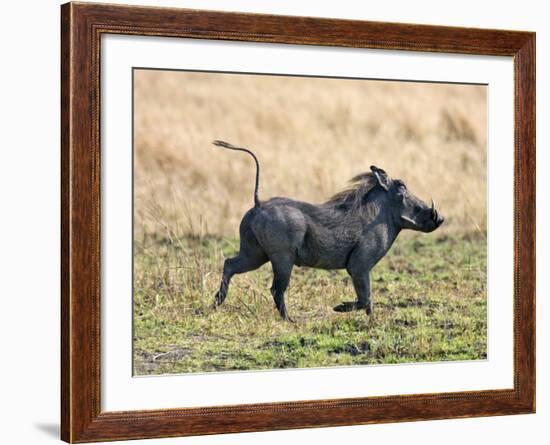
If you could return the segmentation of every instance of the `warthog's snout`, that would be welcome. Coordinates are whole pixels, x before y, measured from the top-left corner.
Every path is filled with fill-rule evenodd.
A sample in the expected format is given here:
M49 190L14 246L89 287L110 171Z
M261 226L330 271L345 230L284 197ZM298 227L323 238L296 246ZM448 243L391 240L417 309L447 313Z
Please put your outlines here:
M432 198L431 203L431 215L432 219L434 222L436 227L434 228L437 228L442 225L445 220L445 218L441 215L439 215L435 207L435 204Z

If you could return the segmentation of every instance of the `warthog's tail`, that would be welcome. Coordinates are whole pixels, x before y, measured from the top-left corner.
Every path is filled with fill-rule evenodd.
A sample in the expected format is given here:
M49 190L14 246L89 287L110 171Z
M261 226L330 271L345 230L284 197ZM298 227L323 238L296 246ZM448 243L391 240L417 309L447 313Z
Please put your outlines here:
M252 156L256 164L256 177L255 182L254 201L255 207L260 207L260 202L258 197L259 181L260 168L258 160L252 151L245 148L239 147L234 146L226 142L220 140L216 140L212 142L216 146L233 150L246 152Z

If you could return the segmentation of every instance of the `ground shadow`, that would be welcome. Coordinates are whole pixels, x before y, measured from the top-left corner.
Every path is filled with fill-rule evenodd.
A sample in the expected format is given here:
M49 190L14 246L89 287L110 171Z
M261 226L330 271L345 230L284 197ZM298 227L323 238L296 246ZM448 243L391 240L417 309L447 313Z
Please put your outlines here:
M42 432L47 435L56 439L59 439L60 435L60 429L59 424L55 423L35 423L33 426L38 430Z

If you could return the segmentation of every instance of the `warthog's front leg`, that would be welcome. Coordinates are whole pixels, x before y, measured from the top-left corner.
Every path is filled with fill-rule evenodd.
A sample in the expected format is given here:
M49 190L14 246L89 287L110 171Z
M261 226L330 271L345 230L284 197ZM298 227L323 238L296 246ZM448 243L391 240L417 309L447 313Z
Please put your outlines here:
M371 242L358 245L352 252L348 259L347 270L352 279L355 291L357 296L357 300L353 302L345 302L333 308L335 311L342 312L365 309L368 316L373 310L371 298L370 281L370 272L372 268L376 263L376 259L372 255L372 240L366 240Z
M370 298L370 281L369 272L356 275L352 275L352 279L357 296L357 301L349 302L344 302L334 307L333 309L338 312L347 312L357 310L366 309L367 315L372 314L372 302Z
M357 296L357 300L352 302L344 302L334 308L335 311L342 312L365 309L368 316L373 311L371 299L370 280L370 272L375 263L370 254L370 249L359 246L352 252L349 258L347 266L347 271L352 279L355 291Z

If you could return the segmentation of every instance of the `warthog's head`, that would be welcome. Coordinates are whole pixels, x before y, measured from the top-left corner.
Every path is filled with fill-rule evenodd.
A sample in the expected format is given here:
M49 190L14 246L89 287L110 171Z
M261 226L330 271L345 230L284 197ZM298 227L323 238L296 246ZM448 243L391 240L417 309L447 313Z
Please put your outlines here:
M385 191L388 195L389 210L392 214L394 220L402 228L425 232L431 232L438 228L444 221L443 216L439 215L432 200L430 206L409 191L403 181L398 179L391 179L385 171L375 166L370 166L371 170L375 177L378 183Z

